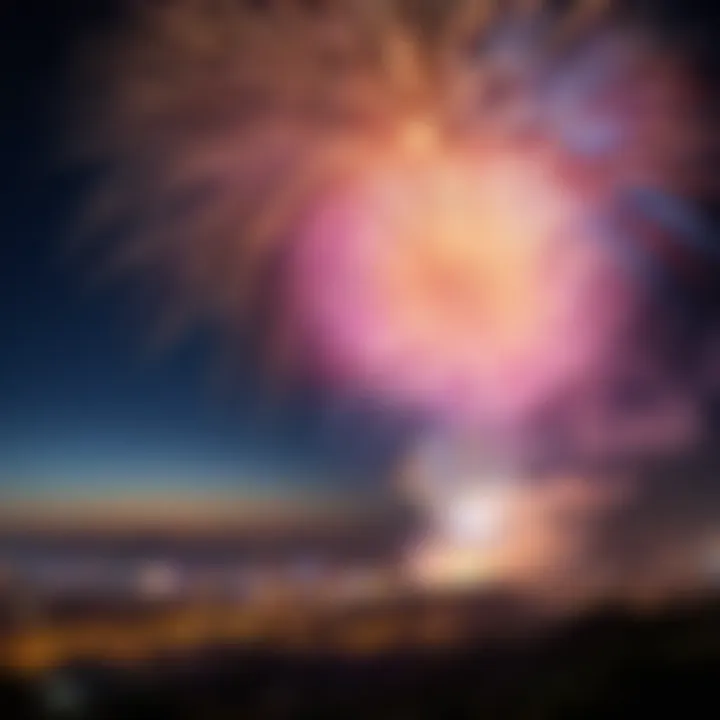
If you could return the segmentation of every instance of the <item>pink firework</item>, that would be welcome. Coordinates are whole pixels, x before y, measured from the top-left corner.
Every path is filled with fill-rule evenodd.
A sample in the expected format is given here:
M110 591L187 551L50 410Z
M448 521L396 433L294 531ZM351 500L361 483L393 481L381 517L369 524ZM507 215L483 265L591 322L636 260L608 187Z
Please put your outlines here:
M109 63L99 63L100 108L83 143L116 170L105 194L94 205L94 220L111 224L121 217L136 218L139 229L112 257L115 267L136 267L165 290L174 316L213 322L232 332L246 322L248 308L272 286L275 338L296 367L327 384L334 392L455 426L484 428L501 437L525 436L549 407L571 407L592 431L613 421L597 404L627 374L639 375L681 415L704 390L705 375L689 391L678 391L658 355L637 332L659 312L649 280L657 273L680 277L711 247L693 206L715 192L701 161L710 151L710 135L701 127L702 91L680 59L597 3L581 0L559 14L532 2L430 2L392 0L282 1L178 0L153 4L128 23L127 32L110 44ZM679 422L681 436L693 422Z

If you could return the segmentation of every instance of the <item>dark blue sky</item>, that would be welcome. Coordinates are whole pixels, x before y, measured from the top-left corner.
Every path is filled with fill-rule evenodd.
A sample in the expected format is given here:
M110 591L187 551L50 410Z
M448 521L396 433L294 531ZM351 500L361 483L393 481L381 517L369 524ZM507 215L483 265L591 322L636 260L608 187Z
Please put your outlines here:
M264 400L257 378L239 369L225 391L212 390L212 376L219 348L200 339L190 340L160 355L147 352L147 327L120 288L92 288L83 259L68 252L69 228L81 196L81 181L56 163L62 132L61 80L69 52L94 25L105 20L107 2L18 2L11 6L4 40L2 146L4 190L0 194L0 234L4 246L0 266L0 493L33 493L40 489L134 490L151 484L162 488L235 487L251 491L308 485L350 490L379 479L394 442L373 422L339 417L323 409L323 397L308 396L270 405Z

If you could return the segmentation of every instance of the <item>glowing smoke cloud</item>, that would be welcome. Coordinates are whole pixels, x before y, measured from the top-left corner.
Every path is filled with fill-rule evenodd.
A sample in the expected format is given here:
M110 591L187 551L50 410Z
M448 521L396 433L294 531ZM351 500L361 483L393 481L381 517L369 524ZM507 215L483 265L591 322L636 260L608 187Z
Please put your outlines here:
M703 92L683 63L641 31L625 28L591 2L579 2L560 14L534 3L440 2L432 13L427 3L371 0L234 2L230 0L177 0L147 5L109 45L98 71L91 130L82 137L83 148L115 170L106 192L94 203L93 221L106 228L130 217L135 226L111 261L115 268L142 272L166 299L173 319L210 322L232 333L245 324L260 298L271 296L275 348L300 372L319 379L338 394L490 437L520 453L548 447L554 432L572 452L603 456L698 438L713 376L704 349L713 334L684 335L681 355L675 333L688 329L666 313L664 287L714 263L712 239L696 206L717 196L703 164L712 140L701 124Z

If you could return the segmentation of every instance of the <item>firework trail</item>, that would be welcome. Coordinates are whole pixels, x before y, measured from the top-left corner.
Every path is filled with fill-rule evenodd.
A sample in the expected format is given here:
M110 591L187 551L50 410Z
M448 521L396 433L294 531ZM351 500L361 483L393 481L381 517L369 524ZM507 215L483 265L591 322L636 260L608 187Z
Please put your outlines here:
M568 3L560 11L540 2L337 0L333 2L206 0L172 0L145 4L95 55L80 149L111 170L91 208L88 230L128 229L109 255L113 271L138 273L165 299L167 325L201 321L233 333L270 310L273 350L303 376L318 379L336 394L472 432L531 454L560 437L566 452L605 456L697 440L707 428L703 418L718 378L709 350L717 334L711 322L688 323L678 308L676 286L713 285L718 247L700 208L718 199L712 175L713 121L704 110L708 95L684 57L597 1Z

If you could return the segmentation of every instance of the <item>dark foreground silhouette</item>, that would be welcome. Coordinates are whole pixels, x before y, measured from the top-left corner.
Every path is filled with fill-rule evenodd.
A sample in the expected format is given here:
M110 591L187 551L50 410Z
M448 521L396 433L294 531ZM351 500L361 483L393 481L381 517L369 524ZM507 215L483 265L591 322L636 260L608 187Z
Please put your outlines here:
M220 720L357 718L398 720L430 718L539 719L652 717L657 713L689 718L714 716L720 684L720 602L681 606L652 617L639 617L623 611L607 609L541 637L460 648L452 652L401 652L363 657L278 653L263 648L213 647L183 658L162 657L135 669L77 664L31 680L6 677L0 681L0 716L6 720L43 718L154 719Z

